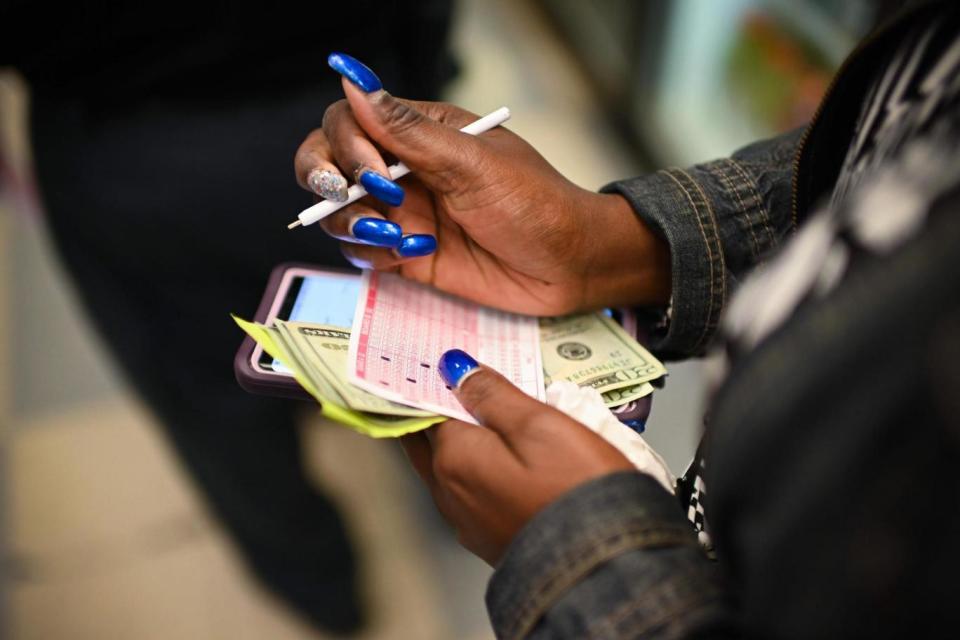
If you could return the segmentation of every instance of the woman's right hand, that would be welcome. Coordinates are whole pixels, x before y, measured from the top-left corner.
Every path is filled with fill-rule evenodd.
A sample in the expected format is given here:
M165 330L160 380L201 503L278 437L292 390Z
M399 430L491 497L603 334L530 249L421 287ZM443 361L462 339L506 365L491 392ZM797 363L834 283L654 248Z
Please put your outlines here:
M330 63L342 76L346 98L327 108L322 127L311 133L300 147L295 161L298 181L308 190L319 169L349 175L360 172L362 183L372 195L337 212L320 223L328 233L343 240L344 254L359 267L396 271L409 278L494 308L535 315L556 315L608 306L666 303L670 282L668 250L663 240L650 231L621 196L584 191L562 176L526 142L502 126L474 138L457 130L479 117L450 104L407 101L384 92L375 74L347 55L331 54ZM407 164L413 173L396 184L388 181L383 151Z

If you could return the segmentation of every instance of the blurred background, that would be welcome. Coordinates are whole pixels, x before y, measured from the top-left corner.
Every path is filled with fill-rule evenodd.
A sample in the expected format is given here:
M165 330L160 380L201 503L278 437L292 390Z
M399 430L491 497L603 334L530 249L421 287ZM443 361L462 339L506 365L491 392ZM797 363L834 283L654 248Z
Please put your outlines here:
M26 126L31 89L14 68L0 68L0 542L0 620L3 636L19 640L38 638L333 638L307 623L251 576L230 536L209 511L156 422L105 349L102 337L91 327L48 237L43 206L36 187ZM508 104L514 115L509 125L572 180L589 189L664 165L682 165L730 153L744 143L804 124L812 114L837 65L875 18L874 2L829 0L684 0L652 2L625 0L462 0L455 4L449 39L460 72L443 89L444 98L480 113ZM372 441L307 414L298 428L306 471L339 505L361 561L361 594L371 616L359 638L492 638L482 601L489 569L457 546L392 442ZM701 419L703 391L698 363L673 363L665 390L657 392L645 435L679 474L693 453ZM265 212L262 225L285 223L295 211ZM240 343L241 335L225 317L222 328Z

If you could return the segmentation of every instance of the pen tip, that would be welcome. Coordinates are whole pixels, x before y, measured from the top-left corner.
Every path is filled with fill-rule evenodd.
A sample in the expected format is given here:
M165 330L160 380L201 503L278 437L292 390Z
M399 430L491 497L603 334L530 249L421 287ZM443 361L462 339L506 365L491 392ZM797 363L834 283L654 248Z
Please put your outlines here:
M290 229L296 228L302 224L300 220L297 220L287 225L287 228Z

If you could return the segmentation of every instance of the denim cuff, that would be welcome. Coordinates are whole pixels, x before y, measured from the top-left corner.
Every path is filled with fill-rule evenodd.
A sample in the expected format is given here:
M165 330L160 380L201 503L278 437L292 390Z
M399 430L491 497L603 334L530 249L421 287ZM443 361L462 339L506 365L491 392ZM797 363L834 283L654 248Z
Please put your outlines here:
M568 590L601 565L614 558L632 550L684 546L699 549L693 530L674 497L669 494L650 476L632 471L610 474L575 488L538 513L517 535L507 550L488 586L486 600L492 624L498 638L521 638L528 634L551 606Z
M626 198L639 217L665 239L670 248L672 276L672 311L670 320L662 330L650 336L652 349L664 358L680 358L702 353L715 332L726 295L726 269L719 227L711 202L702 188L686 170L670 169L639 178L616 182L604 187L601 191L618 193Z
M793 160L801 133L800 129L744 147L730 157L681 169L674 168L608 185L601 191L618 193L626 198L640 218L665 239L670 248L672 273L672 312L668 322L650 335L650 347L664 358L681 358L703 354L714 335L722 309L737 281L777 248L785 235L794 227L792 200Z

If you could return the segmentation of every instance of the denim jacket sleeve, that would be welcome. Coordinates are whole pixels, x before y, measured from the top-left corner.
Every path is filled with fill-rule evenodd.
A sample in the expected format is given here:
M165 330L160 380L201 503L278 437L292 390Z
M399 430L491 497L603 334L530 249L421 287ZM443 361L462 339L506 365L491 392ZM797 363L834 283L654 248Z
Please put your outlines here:
M492 577L487 593L487 605L496 636L503 639L689 637L726 637L733 628L732 610L715 564L706 558L676 500L649 476L635 472L620 472L589 482L569 492L535 516L514 539Z
M737 282L779 244L796 223L792 218L792 163L802 129L772 139L755 143L738 151L731 157L700 164L686 169L672 168L636 178L610 183L602 191L622 194L642 219L665 238L670 247L672 267L672 307L669 324L651 336L651 347L664 358L681 358L701 354L707 347L716 329L720 313Z

